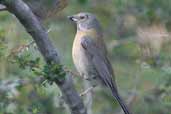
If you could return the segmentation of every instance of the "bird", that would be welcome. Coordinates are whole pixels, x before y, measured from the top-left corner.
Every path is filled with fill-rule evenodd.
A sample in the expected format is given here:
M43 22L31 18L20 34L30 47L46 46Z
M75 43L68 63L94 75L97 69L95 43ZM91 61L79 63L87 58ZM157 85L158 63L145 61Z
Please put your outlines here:
M111 91L112 96L117 100L123 110L125 114L131 114L127 106L119 94L118 91L114 77L114 72L111 64L108 58L107 50L103 37L103 33L102 28L99 22L94 14L87 12L81 12L71 16L68 16L69 20L70 20L76 24L77 29L72 49L72 55L73 61L77 71L78 71L80 75L84 77L85 79L89 80L92 85L93 86L99 83L108 87Z

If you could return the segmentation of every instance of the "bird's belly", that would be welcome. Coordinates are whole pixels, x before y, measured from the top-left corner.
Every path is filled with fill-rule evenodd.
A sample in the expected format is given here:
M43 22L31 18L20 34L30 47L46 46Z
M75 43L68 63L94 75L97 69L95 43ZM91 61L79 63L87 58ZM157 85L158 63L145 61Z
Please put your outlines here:
M92 80L98 80L97 78L99 77L98 74L95 69L90 57L86 55L85 51L81 44L81 38L84 38L82 37L87 36L87 34L95 37L94 39L96 38L95 31L87 32L89 33L85 32L77 31L73 45L72 52L73 61L77 70L80 74L80 75L89 80L92 82L94 81ZM97 82L98 84L98 81Z
M78 47L74 49L74 46L73 49L72 53L73 52L72 54L74 63L77 70L81 75L89 75L91 71L93 68L92 69L93 66L90 59L86 56L84 49L80 46L80 48L78 45Z
M97 84L102 83L100 80L98 75L90 59L90 58L87 57L85 53L83 48L81 46L78 51L78 46L77 49L74 50L73 48L73 54L72 52L73 58L73 59L75 66L77 70L80 74L82 76L87 80L90 81L91 85L94 86L99 85Z

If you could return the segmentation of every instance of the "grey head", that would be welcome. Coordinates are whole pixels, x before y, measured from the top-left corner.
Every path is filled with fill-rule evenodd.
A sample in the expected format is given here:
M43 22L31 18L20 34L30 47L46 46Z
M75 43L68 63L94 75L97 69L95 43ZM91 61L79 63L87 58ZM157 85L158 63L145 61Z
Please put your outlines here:
M91 13L86 12L82 12L71 16L68 16L69 19L77 24L77 30L85 30L93 28L97 30L97 31L101 31L101 27L100 24L97 19L96 16Z

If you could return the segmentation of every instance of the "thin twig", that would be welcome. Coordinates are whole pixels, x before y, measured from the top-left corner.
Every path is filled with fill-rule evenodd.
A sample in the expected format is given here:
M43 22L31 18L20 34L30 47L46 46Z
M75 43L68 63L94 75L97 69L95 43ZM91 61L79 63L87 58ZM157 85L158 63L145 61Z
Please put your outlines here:
M24 44L17 47L13 48L11 52L7 57L9 57L17 55L25 51L26 50L27 50L33 46L34 46L35 42L33 41L29 42L28 44Z
M80 92L80 96L83 96L92 91L94 87L89 87L91 88L88 88L84 91L81 93Z

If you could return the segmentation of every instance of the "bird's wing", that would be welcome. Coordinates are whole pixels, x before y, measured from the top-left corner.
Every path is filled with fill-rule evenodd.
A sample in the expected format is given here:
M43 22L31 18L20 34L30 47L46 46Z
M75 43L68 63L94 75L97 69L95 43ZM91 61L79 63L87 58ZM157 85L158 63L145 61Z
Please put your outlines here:
M125 113L126 114L131 114L128 109L128 107L127 107L122 99L119 94L117 90L116 84L112 78L113 72L112 67L107 57L108 56L103 53L104 52L97 47L99 47L91 38L86 36L82 38L81 43L82 47L83 47L87 57L88 57L94 66L93 66L97 72L99 76L99 77L105 84L107 86L111 89L112 93L112 94L117 100Z
M99 46L88 36L86 36L81 39L81 44L85 51L86 55L87 56L89 57L91 62L92 62L94 66L93 66L96 70L99 75L99 77L102 81L106 85L110 88L113 89L115 88L116 90L114 91L117 91L116 86L114 81L116 81L112 79L113 74L113 70L111 65L107 57L108 56L104 54L103 51L98 48Z

